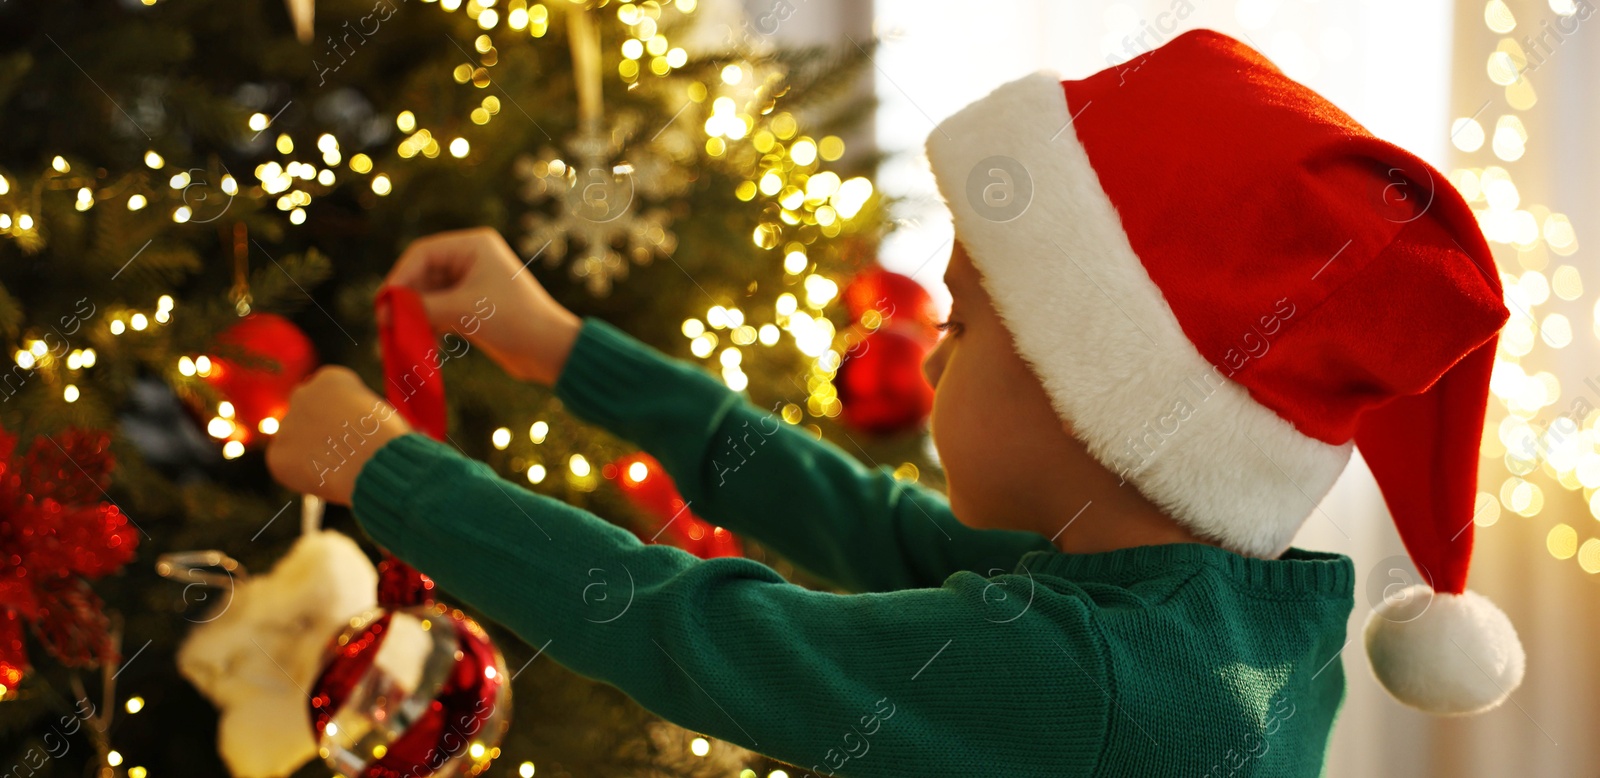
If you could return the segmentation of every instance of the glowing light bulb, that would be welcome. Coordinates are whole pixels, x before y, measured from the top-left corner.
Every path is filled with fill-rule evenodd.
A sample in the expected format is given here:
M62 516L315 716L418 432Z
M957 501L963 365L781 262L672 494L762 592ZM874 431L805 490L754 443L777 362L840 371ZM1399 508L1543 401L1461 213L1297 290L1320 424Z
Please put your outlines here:
M207 427L208 434L215 438L222 439L229 437L235 429L235 425L230 420L220 417L214 417L208 422Z
M586 477L591 473L592 469L590 464L584 456L580 454L573 454L569 460L569 466L572 474L578 477Z

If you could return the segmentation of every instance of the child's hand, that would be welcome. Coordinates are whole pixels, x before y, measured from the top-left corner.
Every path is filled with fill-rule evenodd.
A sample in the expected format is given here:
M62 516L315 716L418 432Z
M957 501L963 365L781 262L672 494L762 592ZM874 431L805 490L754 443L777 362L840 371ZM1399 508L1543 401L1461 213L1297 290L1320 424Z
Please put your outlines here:
M384 284L409 287L420 293L434 329L440 333L455 332L483 350L512 377L548 385L556 381L580 329L582 320L559 304L543 289L504 239L492 229L476 228L431 235L414 241L399 258Z
M383 444L412 430L394 408L369 389L353 371L341 366L326 366L316 371L290 394L288 408L266 452L266 462L275 480L295 492L315 495L330 502L349 505L359 471Z

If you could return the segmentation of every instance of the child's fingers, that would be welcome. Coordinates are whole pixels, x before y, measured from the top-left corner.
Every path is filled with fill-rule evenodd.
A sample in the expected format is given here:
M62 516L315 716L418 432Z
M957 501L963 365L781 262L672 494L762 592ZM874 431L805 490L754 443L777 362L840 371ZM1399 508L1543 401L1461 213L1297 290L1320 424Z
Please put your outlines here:
M397 260L385 280L384 285L405 286L424 293L453 287L463 278L472 261L471 247L464 245L459 238L447 234L427 237L413 242Z

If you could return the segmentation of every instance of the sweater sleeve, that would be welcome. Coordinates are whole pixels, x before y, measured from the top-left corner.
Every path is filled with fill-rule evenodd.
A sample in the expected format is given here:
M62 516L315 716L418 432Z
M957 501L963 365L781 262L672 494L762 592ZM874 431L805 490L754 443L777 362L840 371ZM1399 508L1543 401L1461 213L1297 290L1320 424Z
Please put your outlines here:
M1042 603L1047 591L1028 576L954 573L941 587L863 594L820 593L790 584L769 567L743 557L700 560L674 547L643 544L629 532L585 512L501 480L490 468L413 432L384 444L358 475L353 509L368 535L459 597L575 672L612 684L652 711L680 725L788 761L814 775L988 774L1001 764L1013 775L1089 776L1103 748L1112 707L1107 654L1082 599L1058 596Z
M578 416L640 446L662 463L693 512L711 522L760 541L812 573L854 592L939 586L951 573L964 570L984 574L1013 569L1023 553L1053 547L1041 534L1022 531L968 528L953 516L943 496L922 486L897 480L885 467L868 467L835 446L783 422L776 414L757 408L701 368L665 356L605 322L587 317L555 388L558 397Z

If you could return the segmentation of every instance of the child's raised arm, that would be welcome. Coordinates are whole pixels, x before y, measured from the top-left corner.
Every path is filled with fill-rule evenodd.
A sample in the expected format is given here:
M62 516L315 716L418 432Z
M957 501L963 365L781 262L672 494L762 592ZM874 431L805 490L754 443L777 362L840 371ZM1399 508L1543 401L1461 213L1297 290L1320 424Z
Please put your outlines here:
M965 569L986 575L1013 569L1023 552L1052 548L1043 535L1011 530L975 530L956 521L943 497L920 486L899 482L883 469L867 468L831 444L820 442L750 404L700 368L668 358L599 320L580 320L540 287L505 241L491 229L474 229L428 236L413 243L397 262L386 282L418 290L436 331L458 330L516 378L549 385L577 415L641 446L663 464L697 515L763 542L812 572L856 592L939 586L951 573Z
M1021 531L972 529L956 520L941 494L897 480L883 468L868 468L832 444L818 440L754 406L697 366L668 358L604 322L587 318L555 387L558 395L575 414L641 446L661 462L694 512L715 523L764 542L808 570L856 592L939 586L953 572L965 570L987 575L1012 571L1023 552L1052 548L1044 536Z
M359 473L353 504L357 518L376 541L564 666L622 689L646 707L678 724L789 761L813 775L1090 775L1105 746L1117 691L1087 597L1051 591L1027 575L984 576L957 572L937 588L845 595L811 591L788 583L770 568L745 558L699 559L673 547L642 544L630 533L581 510L503 482L490 468L420 434L410 433L387 443Z

